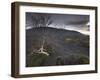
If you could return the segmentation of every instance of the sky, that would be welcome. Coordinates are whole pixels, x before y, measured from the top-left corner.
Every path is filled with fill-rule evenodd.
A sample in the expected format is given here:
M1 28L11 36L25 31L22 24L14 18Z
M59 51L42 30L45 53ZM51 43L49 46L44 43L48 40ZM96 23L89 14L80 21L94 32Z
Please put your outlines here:
M88 35L89 35L89 26L90 28L89 23L89 15L84 15L70 14L60 14L46 13L40 13L26 12L26 29L31 29L32 27L36 27L34 26L33 25L34 20L32 18L39 16L42 14L44 16L50 16L50 20L52 21L52 25L51 23L48 27L62 28L68 30L72 30L77 31L83 34Z

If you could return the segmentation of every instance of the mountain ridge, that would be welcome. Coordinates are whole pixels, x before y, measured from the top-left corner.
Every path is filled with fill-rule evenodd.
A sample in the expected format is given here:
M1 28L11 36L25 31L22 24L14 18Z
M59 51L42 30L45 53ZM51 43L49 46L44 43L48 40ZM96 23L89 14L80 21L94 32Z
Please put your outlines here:
M44 48L49 54L50 52L50 55L46 60L44 64L45 65L55 65L56 58L59 56L64 57L72 55L77 55L82 56L89 57L89 36L87 35L81 34L80 32L67 30L63 29L60 29L48 27L34 27L34 28L27 30L26 31L26 56L30 55L30 54L36 50L38 50L41 46L42 44L43 46L43 40L45 41L44 44ZM28 58L27 60L27 64L29 62Z

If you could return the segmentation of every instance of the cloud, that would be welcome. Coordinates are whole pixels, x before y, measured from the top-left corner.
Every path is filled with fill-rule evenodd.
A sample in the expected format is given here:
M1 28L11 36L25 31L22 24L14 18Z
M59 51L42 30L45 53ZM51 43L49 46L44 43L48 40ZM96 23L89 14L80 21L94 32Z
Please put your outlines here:
M88 35L89 35L89 31L90 33L88 25L68 25L64 28L67 30L70 30L77 31L83 34Z

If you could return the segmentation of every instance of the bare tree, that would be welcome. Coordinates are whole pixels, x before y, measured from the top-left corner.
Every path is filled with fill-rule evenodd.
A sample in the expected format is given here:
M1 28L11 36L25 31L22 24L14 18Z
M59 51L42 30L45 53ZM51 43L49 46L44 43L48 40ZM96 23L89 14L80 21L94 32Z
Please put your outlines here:
M37 13L33 15L32 18L33 26L36 27L47 27L51 24L52 24L53 21L51 20L51 16L47 15L49 14L40 13L42 14Z
M33 26L34 27L47 27L53 23L53 20L52 20L50 15L42 13L41 14L39 13L35 13L37 14L33 14L31 18ZM46 34L46 29L44 29L44 34L41 36L43 37L42 40L41 45L38 51L38 52L43 53L47 55L50 55L44 51L45 38Z

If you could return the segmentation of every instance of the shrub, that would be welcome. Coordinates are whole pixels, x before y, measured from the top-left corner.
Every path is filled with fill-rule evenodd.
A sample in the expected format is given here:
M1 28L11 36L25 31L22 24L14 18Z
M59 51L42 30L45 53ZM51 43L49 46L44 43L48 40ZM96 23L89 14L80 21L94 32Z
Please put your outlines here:
M89 58L83 56L79 58L79 64L89 64Z

